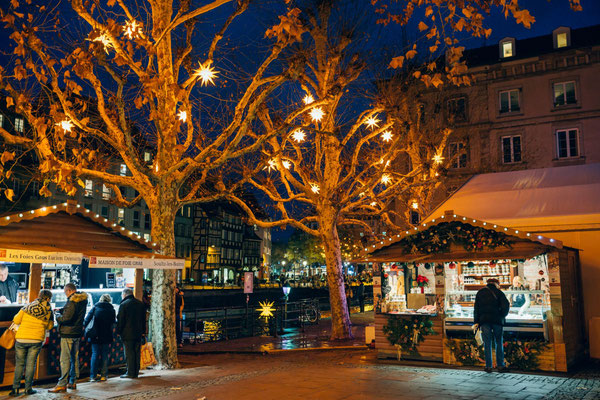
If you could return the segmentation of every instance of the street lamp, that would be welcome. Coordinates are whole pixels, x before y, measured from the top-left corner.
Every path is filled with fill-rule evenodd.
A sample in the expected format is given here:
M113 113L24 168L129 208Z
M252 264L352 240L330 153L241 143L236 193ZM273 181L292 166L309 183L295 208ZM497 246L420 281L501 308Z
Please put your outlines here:
M291 287L286 283L282 288L284 295L284 313L283 320L281 325L282 329L282 332L285 328L285 323L287 319L287 308L288 298L291 291Z

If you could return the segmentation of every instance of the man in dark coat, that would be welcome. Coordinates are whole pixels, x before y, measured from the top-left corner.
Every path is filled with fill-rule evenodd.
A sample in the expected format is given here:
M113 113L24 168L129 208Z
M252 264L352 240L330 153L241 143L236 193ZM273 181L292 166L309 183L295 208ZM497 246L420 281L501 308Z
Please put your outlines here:
M18 284L13 278L9 276L9 271L7 266L3 264L0 264L0 303L4 303L8 304L16 302L18 289Z
M121 378L138 378L140 367L140 352L142 336L145 334L146 328L145 324L146 320L146 311L143 303L134 297L132 288L125 288L122 293L122 297L117 318L117 333L121 336L125 351L127 371Z
M476 296L474 310L474 322L481 331L484 344L486 366L485 367L485 372L492 372L492 343L494 343L496 348L496 362L499 373L507 370L504 363L503 342L503 327L510 308L509 302L504 294L499 288L499 280L492 278L487 280L487 286L479 290Z
M79 353L80 339L83 334L83 324L88 301L88 297L86 293L77 291L75 284L71 283L67 283L64 288L64 292L67 297L67 301L62 310L58 310L58 314L56 320L59 326L60 344L61 351L60 356L60 362L61 376L57 385L49 391L55 393L66 392L67 388L72 389L76 389L76 381L79 377Z
M92 345L92 352L90 368L90 381L107 381L108 365L109 345L113 342L113 328L116 318L115 309L111 303L112 301L110 294L103 294L99 302L95 304L86 317L84 322L85 328L85 337Z

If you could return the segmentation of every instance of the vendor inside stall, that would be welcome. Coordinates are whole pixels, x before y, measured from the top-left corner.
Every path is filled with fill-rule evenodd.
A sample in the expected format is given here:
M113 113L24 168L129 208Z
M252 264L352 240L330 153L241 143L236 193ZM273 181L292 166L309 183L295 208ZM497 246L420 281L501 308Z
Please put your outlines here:
M19 285L9 274L9 270L7 264L0 264L0 304L9 304L17 302L17 296Z

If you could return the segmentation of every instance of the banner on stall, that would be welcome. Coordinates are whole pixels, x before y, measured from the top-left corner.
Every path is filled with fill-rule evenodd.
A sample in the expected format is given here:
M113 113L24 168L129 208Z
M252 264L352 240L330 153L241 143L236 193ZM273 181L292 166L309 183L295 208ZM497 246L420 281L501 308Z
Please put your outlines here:
M28 250L6 249L0 249L0 261L23 263L39 263L62 264L74 264L78 265L82 263L83 254L79 253L53 252L47 252Z
M119 268L154 269L183 269L185 266L185 259L165 259L143 258L129 258L107 257L95 257L93 256L88 259L90 260L89 265L90 268Z

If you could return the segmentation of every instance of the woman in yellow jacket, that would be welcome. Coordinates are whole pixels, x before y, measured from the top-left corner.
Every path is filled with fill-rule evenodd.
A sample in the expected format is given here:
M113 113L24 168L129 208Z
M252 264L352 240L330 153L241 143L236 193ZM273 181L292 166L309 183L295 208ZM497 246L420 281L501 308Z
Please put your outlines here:
M52 293L48 290L44 289L40 291L38 299L27 305L22 308L12 320L19 327L16 333L15 354L16 361L14 378L12 390L9 394L11 396L18 396L22 376L25 371L25 394L29 395L37 393L32 386L38 355L45 339L46 331L52 329L54 324L54 320L50 304Z

